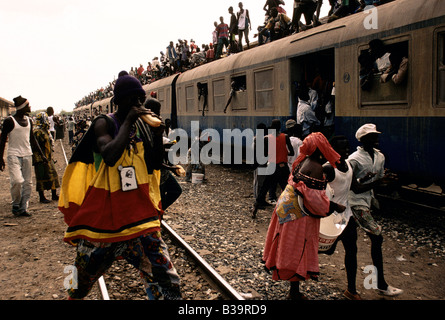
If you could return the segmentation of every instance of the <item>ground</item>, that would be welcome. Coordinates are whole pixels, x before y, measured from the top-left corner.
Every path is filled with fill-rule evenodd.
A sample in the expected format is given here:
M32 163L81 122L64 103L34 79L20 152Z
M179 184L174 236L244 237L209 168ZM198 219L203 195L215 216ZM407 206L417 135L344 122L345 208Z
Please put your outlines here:
M62 238L66 227L62 215L57 208L57 202L53 201L49 204L38 203L38 196L34 189L30 205L31 217L16 217L12 215L10 205L9 178L7 170L0 174L0 300L66 300L64 283L66 277L65 268L73 263L75 255L75 249L63 242ZM389 283L405 290L404 295L397 299L412 300L442 300L445 295L443 232L443 224L439 224L439 230L435 230L434 220L423 221L425 225L418 223L414 226L408 224L414 220L409 217L406 222L396 224L390 230L386 230L384 246L385 268ZM339 244L337 253L329 257L321 255L320 260L321 271L324 275L322 280L339 288L345 288L345 275L343 259L343 248ZM359 233L359 267L371 264L369 252L369 241L363 233ZM359 269L357 284L363 297L367 299L380 299L373 291L363 289L363 282L366 275ZM59 176L62 177L65 164L59 141L56 145L56 157ZM232 184L240 179L227 176L235 174L228 170L224 170L223 177L218 176L223 183ZM265 225L258 224L251 228L257 228L259 238L265 230ZM89 295L88 299L100 299L96 289ZM215 168L209 167L209 178L216 177ZM246 181L246 190L250 188L250 181ZM422 230L424 236L421 240L418 233ZM176 211L180 206L180 201L175 205ZM195 210L199 209L199 203L195 203ZM414 227L417 233L409 231ZM436 219L432 215L430 219Z

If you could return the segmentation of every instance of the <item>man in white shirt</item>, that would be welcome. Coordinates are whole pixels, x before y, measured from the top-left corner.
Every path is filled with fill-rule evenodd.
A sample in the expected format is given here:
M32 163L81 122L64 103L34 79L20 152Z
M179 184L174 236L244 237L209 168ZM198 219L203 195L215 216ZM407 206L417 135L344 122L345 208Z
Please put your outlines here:
M16 112L13 116L6 118L3 123L3 128L0 140L0 171L5 170L4 151L8 141L7 158L7 163L9 171L11 196L12 200L12 213L16 216L28 216L32 215L28 211L28 204L31 196L32 182L32 158L33 150L38 151L44 161L48 161L41 150L32 133L33 129L32 122L28 116L31 111L29 101L20 96L13 99Z
M303 139L312 132L313 126L320 126L321 124L316 116L315 112L310 104L309 88L305 88L303 87L299 95L298 99L298 103L296 117L296 123L302 126L302 137Z
M386 174L384 167L385 161L384 155L377 149L380 133L376 128L375 124L368 123L359 128L356 134L356 138L361 144L353 154L351 154L348 160L358 181L363 184L374 183L380 179L384 185L395 181L396 177L391 174ZM381 294L389 296L395 296L403 293L403 290L388 285L384 279L382 247L383 240L381 228L373 218L371 212L371 203L374 196L373 189L360 193L349 192L349 203L354 217L359 227L365 231L371 240L371 254L373 263L377 270L377 288Z

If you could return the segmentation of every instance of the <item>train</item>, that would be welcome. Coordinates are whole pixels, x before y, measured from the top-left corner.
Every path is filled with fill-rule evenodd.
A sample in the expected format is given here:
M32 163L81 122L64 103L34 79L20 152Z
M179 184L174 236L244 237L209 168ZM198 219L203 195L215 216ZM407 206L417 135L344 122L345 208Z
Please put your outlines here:
M442 161L445 157L445 131L442 127L445 123L445 0L430 0L426 2L414 0L397 0L392 2L357 13L238 53L153 82L143 87L147 94L155 92L162 105L161 112L162 117L171 119L172 128L180 128L190 133L192 121L198 121L200 128L212 128L223 134L224 129L255 129L258 123L270 124L273 119L280 119L283 125L289 119L295 119L298 105L298 84L312 82L317 78L322 79L329 89L335 88L334 103L333 134L344 135L349 139L352 152L358 145L355 135L358 128L365 123L375 123L380 133L380 147L386 158L385 167L398 174L403 184L415 184L422 187L434 183L445 190L445 171ZM401 84L380 81L381 74L377 73L367 78L372 88L364 90L361 84L361 65L358 58L370 49L369 42L376 39L381 40L386 47L403 53L408 60L408 71L406 80ZM78 108L90 113L94 110L113 111L112 97ZM206 90L206 97L200 96L198 85ZM227 101L232 93L234 97L225 111Z

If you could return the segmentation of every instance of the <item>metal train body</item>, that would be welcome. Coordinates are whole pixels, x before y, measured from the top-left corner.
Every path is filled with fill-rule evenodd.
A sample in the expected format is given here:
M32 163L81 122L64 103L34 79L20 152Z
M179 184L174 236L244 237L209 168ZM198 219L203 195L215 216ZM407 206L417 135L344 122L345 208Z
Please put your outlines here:
M173 126L190 131L191 121L198 121L202 129L213 128L222 134L223 129L255 129L259 122L269 125L274 117L282 120L283 127L286 119L295 118L298 101L293 84L315 75L316 70L322 71L325 80L335 82L335 133L347 136L351 144L351 153L359 145L354 134L363 123L375 123L380 132L380 147L386 158L386 167L400 175L406 183L428 184L434 182L445 188L445 171L442 161L445 157L445 132L442 127L445 123L445 0L418 1L414 0L398 0L362 13L358 13L338 20L195 68L186 72L168 77L144 86L147 93L156 92L162 104L162 117L171 118ZM408 56L409 62L408 78L404 85L398 87L392 83L379 83L379 76L374 79L373 90L366 92L360 88L358 55L369 48L368 43L374 39L380 39L388 46L403 48ZM203 98L198 99L198 82L207 85L208 96L206 112L202 116ZM242 84L246 90L236 92L225 114L224 108L230 94L232 80Z

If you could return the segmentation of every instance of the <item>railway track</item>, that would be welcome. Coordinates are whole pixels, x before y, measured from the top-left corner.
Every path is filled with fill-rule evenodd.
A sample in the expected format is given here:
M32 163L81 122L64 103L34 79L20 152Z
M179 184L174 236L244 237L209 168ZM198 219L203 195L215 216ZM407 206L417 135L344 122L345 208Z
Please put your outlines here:
M243 296L236 291L210 264L193 249L191 245L186 242L166 221L162 221L161 223L163 231L167 232L172 241L186 252L187 256L191 258L195 263L204 277L214 289L221 293L222 297L229 300L245 300ZM98 285L102 299L105 300L111 300L106 283L105 279L102 275L98 281ZM66 166L68 161L63 143L63 139L61 139L60 143Z

